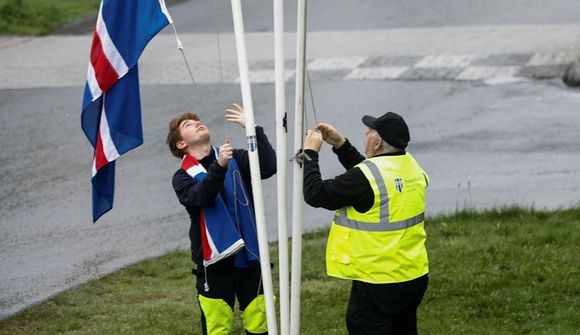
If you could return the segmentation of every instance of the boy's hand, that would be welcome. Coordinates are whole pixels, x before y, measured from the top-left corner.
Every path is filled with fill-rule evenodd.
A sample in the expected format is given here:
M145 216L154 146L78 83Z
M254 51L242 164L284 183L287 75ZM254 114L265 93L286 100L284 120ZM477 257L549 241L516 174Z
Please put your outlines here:
M218 164L223 168L227 167L228 162L233 158L233 150L228 139L219 147L219 151Z
M233 103L233 108L225 109L226 115L225 117L226 121L231 122L238 123L241 127L245 128L246 125L245 112L243 108L237 104Z

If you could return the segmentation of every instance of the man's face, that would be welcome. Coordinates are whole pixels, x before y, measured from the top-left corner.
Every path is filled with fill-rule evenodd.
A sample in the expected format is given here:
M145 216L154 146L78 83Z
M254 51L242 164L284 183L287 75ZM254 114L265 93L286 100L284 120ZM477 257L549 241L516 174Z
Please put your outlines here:
M203 143L208 142L210 138L210 134L208 128L199 120L188 119L181 122L179 126L180 134L183 139L179 142L183 142L189 146L193 146L199 143Z
M375 155L375 151L374 146L375 146L376 138L372 129L371 128L367 128L365 135L364 144L364 150L367 157L368 158L372 157Z

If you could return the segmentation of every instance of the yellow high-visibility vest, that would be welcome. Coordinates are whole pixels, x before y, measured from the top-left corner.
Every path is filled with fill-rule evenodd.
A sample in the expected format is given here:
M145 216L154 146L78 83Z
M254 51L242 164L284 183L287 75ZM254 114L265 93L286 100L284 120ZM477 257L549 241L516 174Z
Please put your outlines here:
M426 234L424 228L425 190L429 182L429 177L410 154L372 157L357 165L369 181L374 193L374 203L371 209L364 213L358 212L353 206L345 207L337 211L329 235L326 254L327 272L329 276L372 283L394 283L412 280L428 273L428 258L425 246Z

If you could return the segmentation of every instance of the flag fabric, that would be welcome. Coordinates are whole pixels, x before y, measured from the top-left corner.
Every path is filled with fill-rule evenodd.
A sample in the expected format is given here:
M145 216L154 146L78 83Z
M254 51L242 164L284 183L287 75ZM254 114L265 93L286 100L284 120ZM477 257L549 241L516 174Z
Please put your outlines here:
M102 0L93 36L82 108L81 125L84 132L94 149L92 172L93 222L113 208L115 171L115 161L118 157L143 143L138 72L138 59L149 41L164 27L173 22L163 0Z

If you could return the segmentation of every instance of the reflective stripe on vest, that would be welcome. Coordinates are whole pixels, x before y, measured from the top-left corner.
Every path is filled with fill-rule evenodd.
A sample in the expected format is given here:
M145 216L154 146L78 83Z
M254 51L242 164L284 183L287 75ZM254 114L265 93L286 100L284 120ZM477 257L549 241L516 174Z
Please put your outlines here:
M405 220L394 222L383 222L382 217L382 211L381 214L381 223L372 223L362 222L354 220L349 219L344 216L335 216L334 222L338 225L358 230L366 231L385 232L390 231L394 231L406 229L416 225L424 221L424 212L414 217Z
M382 232L406 229L424 221L424 213L415 216L404 220L393 222L389 222L389 201L387 188L384 179L375 163L369 160L366 160L360 163L367 166L373 175L380 192L380 223L375 223L363 222L347 218L345 213L341 215L335 215L334 222L338 225L358 230L367 231L382 231Z

